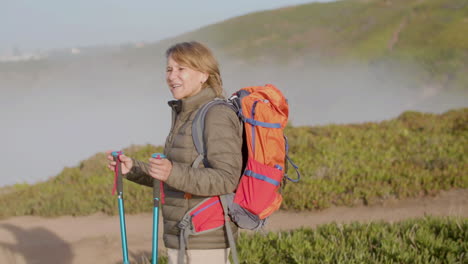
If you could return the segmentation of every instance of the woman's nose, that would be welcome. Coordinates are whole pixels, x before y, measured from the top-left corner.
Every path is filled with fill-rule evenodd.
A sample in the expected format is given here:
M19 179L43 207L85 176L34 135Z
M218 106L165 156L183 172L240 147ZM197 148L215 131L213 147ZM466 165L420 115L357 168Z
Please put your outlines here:
M177 78L177 74L176 71L172 71L168 73L168 78L169 80L173 80Z

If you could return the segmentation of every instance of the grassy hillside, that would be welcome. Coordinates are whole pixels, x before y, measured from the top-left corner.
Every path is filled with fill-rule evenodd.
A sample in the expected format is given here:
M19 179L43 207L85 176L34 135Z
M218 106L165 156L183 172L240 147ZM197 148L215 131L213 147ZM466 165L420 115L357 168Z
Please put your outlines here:
M301 67L317 62L334 64L355 63L401 72L415 79L422 85L436 85L446 89L455 88L466 90L468 86L468 20L468 2L463 0L342 0L328 3L313 3L248 14L217 23L185 34L140 48L127 45L104 49L83 48L84 54L77 56L55 56L46 63L37 62L0 64L0 72L15 72L19 69L43 72L47 67L60 69L65 64L78 61L90 64L105 64L120 63L129 68L159 65L164 61L164 51L170 45L178 41L199 40L214 48L219 56L226 57L227 62L238 60L241 68L243 63L254 64L288 63ZM91 50L88 55L85 50Z
M241 58L250 62L261 61L301 61L305 63L317 60L328 62L356 61L366 63L371 66L388 65L398 68L403 66L421 69L419 78L424 82L437 81L446 86L468 87L468 23L468 3L464 0L432 0L428 1L410 0L345 0L327 3L314 3L275 10L255 13L235 18L192 32L175 39L198 39L206 42L234 58Z
M454 188L468 188L468 158L466 146L468 146L468 108L450 111L440 115L412 112L406 112L394 119L378 123L373 123L342 125L333 125L318 127L288 127L286 133L290 141L290 154L302 171L302 180L298 183L289 183L285 186L283 209L302 210L314 210L336 205L374 204L389 198L404 198L435 194L439 191ZM16 185L0 189L0 204L5 205L0 207L0 218L22 215L56 216L61 215L84 215L100 212L114 214L118 212L115 199L111 194L113 183L113 173L106 168L106 161L104 153L99 153L75 167L66 168L57 176L47 181L33 185ZM150 212L152 208L152 189L125 181L125 195L126 209L127 213ZM154 152L161 152L161 148L148 145L139 147L133 146L125 150L128 155L144 161Z
M300 184L288 184L285 189L285 199L284 208L305 210L326 208L332 205L373 204L389 198L404 198L436 194L440 189L461 188L468 188L468 157L467 153L468 139L468 107L439 115L414 112L404 112L398 118L378 123L371 123L344 125L331 125L320 127L306 127L292 128L286 132L291 141L290 148L292 156L303 173L304 177Z

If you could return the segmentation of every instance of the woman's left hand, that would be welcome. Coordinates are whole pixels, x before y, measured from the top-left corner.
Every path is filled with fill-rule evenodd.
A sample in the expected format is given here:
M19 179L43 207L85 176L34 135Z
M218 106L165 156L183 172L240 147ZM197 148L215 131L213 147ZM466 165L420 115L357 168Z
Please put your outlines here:
M149 158L149 172L150 176L158 180L165 182L168 178L172 170L172 164L170 160L166 159Z

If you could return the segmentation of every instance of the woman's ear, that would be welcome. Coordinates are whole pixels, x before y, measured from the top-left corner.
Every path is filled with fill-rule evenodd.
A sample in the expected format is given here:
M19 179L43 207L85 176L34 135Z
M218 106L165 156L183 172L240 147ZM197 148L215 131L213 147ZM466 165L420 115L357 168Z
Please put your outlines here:
M202 73L201 80L200 81L202 84L206 82L209 76L209 74L207 73Z

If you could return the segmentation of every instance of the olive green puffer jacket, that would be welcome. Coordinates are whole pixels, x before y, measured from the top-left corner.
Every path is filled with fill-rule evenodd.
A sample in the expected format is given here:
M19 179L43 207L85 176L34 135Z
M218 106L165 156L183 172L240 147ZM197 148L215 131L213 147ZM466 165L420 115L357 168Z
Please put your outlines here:
M166 140L164 153L173 165L172 171L168 179L164 184L165 200L162 210L164 221L164 241L167 248L179 249L179 235L180 231L177 225L184 215L188 211L205 198L211 196L232 193L236 188L242 171L242 136L243 128L235 112L223 105L217 105L210 109L206 116L204 137L206 142L207 156L210 168L204 168L202 161L197 169L190 167L198 155L193 142L191 129L193 120L197 111L201 106L215 98L215 92L210 88L205 88L195 95L186 99L168 102L173 112L173 118L171 130ZM187 249L216 249L229 247L224 228L210 232L189 237ZM134 159L134 168L125 176L129 180L152 187L153 179L147 173L149 164ZM192 198L184 199L184 193L192 194ZM237 227L231 223L236 238L237 236Z

